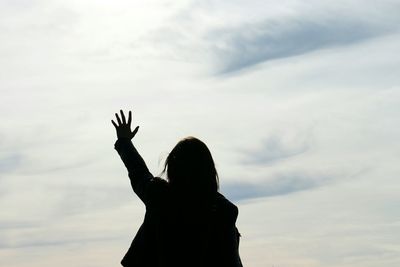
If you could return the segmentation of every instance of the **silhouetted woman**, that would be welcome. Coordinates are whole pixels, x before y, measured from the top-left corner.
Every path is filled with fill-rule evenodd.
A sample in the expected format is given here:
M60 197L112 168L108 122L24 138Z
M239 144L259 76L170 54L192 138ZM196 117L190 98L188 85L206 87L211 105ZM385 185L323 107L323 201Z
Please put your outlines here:
M149 171L144 161L130 141L136 134L139 128L138 126L131 132L132 115L130 110L127 122L122 109L120 113L121 117L116 113L117 123L112 120L117 132L118 139L115 143L115 147L127 169L133 190L145 204L146 208L145 218L121 264L130 267L190 267L194 266L211 267L241 267L242 265L239 255L239 233L235 225L238 214L238 208L218 192L218 176L211 153L203 142L193 137L188 137L180 141L169 154L165 162L164 171L167 175L167 181L152 175Z

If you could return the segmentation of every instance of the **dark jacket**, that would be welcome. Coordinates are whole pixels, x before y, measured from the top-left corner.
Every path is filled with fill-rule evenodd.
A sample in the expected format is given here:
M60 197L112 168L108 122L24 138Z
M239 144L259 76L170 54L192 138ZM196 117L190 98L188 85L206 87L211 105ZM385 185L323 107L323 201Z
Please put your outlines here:
M144 221L137 233L128 251L120 263L126 267L178 267L182 266L233 267L242 267L239 252L239 233L235 225L238 214L238 210L236 206L219 193L217 193L212 203L205 204L200 202L188 193L177 192L170 186L168 182L151 174L142 158L129 139L118 139L115 144L115 148L119 154L127 169L133 190L145 204L146 210Z

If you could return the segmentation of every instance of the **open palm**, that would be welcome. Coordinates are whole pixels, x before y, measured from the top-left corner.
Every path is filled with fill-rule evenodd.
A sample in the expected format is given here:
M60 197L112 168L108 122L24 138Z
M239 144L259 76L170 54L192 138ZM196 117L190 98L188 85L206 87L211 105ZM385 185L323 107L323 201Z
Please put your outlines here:
M127 122L124 114L122 110L120 110L121 118L119 117L118 113L115 113L116 119L118 123L118 125L114 120L110 120L116 129L118 139L125 138L127 138L132 139L136 134L138 132L139 126L137 126L132 132L131 129L132 114L130 110L128 116L128 120Z

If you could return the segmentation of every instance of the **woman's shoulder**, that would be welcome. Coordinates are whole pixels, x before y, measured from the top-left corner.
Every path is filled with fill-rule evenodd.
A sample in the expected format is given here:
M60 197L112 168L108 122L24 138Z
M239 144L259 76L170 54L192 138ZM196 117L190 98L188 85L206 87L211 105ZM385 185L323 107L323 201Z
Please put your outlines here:
M216 208L218 213L219 213L226 218L225 219L235 222L238 216L238 207L225 197L225 196L218 192L216 198Z
M217 192L216 199L217 203L219 203L221 205L235 209L237 209L236 205L233 203L222 194L219 192Z

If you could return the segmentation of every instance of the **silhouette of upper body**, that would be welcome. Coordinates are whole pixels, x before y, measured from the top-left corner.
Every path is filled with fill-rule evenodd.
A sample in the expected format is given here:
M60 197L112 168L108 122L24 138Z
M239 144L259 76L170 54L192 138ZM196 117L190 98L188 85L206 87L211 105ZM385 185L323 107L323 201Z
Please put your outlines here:
M132 188L145 205L146 211L143 223L139 229L128 251L120 263L125 267L179 267L183 266L232 267L242 267L239 252L239 233L235 225L238 214L238 208L215 189L208 192L197 190L201 188L211 187L201 182L194 185L189 183L168 181L152 175L131 140L138 131L138 126L132 133L130 129L131 111L127 123L121 110L122 121L116 113L118 124L112 121L117 130L118 139L114 146L127 169ZM174 149L167 160L171 167L173 161L178 159L177 148L182 141ZM194 137L185 139L188 143L205 144ZM172 166L167 174L179 177L179 172L172 174ZM189 166L188 171L196 167ZM196 171L202 174L201 170Z

